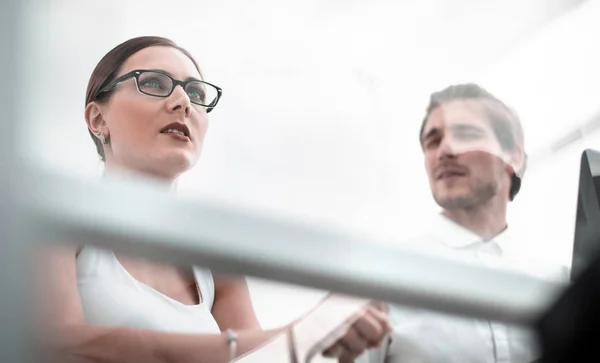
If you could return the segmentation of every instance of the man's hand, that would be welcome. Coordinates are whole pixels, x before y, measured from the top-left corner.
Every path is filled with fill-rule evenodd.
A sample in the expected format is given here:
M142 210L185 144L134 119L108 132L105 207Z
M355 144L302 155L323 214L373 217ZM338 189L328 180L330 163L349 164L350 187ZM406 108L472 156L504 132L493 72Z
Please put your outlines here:
M373 303L362 312L360 317L349 329L346 334L330 347L323 352L324 356L329 357L338 357L340 363L351 363L367 349L379 347L391 329L387 313L387 305L379 303Z

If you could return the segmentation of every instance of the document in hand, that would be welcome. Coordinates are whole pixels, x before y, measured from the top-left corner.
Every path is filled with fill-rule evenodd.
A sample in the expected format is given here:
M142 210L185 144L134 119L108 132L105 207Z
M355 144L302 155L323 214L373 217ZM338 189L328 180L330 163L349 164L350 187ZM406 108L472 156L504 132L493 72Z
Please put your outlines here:
M332 359L323 357L322 352L343 336L358 318L361 312L370 302L369 300L332 294L328 296L312 310L293 324L291 330L281 334L260 347L237 358L235 363L263 363L267 362L278 363L315 363L327 361L331 363Z

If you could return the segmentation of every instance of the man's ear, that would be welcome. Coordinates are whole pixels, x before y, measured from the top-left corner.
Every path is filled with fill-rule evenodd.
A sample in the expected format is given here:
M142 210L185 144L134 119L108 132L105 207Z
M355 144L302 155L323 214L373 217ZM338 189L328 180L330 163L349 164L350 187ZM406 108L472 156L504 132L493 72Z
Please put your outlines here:
M98 135L100 133L104 134L106 138L110 135L104 118L103 111L102 107L96 102L90 102L85 109L85 117L87 125L89 129L94 135Z
M509 153L508 158L507 164L508 172L512 174L514 172L518 177L522 178L524 173L525 173L526 167L527 156L524 151L521 147L516 147L513 151Z

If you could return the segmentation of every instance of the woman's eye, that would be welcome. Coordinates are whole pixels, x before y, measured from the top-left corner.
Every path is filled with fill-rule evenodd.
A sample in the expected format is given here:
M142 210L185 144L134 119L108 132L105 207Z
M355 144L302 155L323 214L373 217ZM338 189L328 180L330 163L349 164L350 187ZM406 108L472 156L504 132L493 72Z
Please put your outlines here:
M145 88L160 88L162 83L155 79L146 79L148 80L144 80L141 82L141 86Z
M195 89L191 89L187 91L187 93L191 100L202 102L205 100L205 95L203 91Z

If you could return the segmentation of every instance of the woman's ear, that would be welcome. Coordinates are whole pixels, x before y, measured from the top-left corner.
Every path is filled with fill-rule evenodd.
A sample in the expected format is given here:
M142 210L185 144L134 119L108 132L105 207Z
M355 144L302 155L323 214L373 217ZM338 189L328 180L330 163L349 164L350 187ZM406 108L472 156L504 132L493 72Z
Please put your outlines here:
M85 109L85 116L86 122L90 131L95 135L103 134L106 138L110 135L104 118L103 111L102 107L96 102L90 102Z

